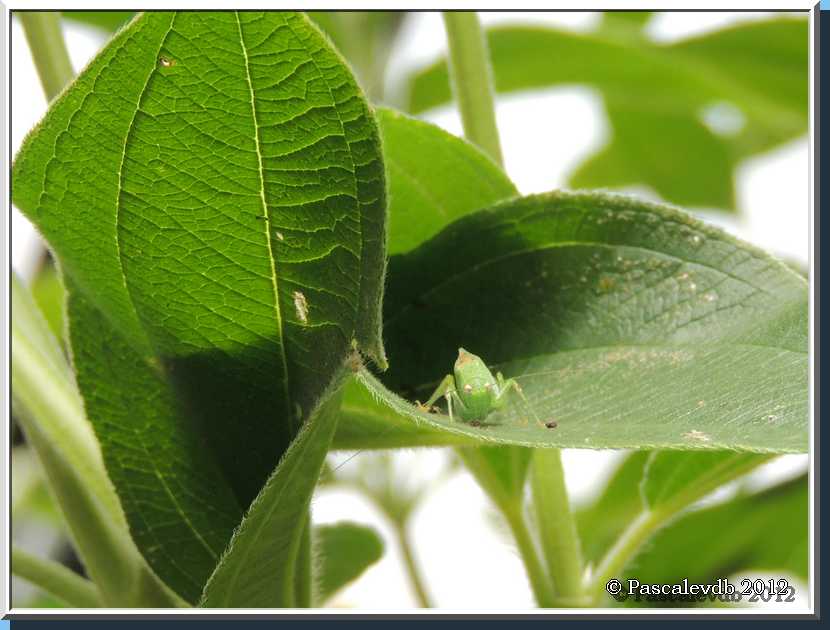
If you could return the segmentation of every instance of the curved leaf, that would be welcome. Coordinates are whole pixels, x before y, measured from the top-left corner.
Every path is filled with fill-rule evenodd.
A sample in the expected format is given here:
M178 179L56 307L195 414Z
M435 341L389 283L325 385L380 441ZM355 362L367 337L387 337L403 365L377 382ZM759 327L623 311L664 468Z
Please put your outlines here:
M806 20L786 17L748 23L669 44L659 44L642 37L620 37L620 30L603 23L597 32L577 33L541 27L508 26L487 31L497 91L505 92L572 84L586 84L599 90L608 110L611 133L610 144L572 173L570 184L577 187L602 187L647 184L667 199L678 204L734 209L733 173L738 161L807 132L807 103L808 33ZM416 74L411 81L409 110L416 113L451 101L446 63L442 60ZM710 114L728 123L725 127L712 122Z
M701 497L727 482L768 461L771 456L748 453L714 452L710 453L682 453L662 451L653 453L646 464L643 480L640 487L645 508L652 511L671 510L674 504L686 505L691 502L687 497Z
M178 591L194 602L244 509L256 495L311 409L317 406L339 367L355 345L383 365L384 359L379 331L385 240L385 183L376 124L350 73L319 32L301 13L154 12L142 15L121 31L53 105L22 147L13 169L13 199L49 239L74 294L69 320L80 387L135 536L154 568Z
M460 219L417 250L390 260L385 335L393 362L385 383L411 400L424 398L450 368L459 345L484 357L508 377L518 377L539 418L558 422L556 429L539 428L516 404L491 416L483 427L449 424L445 415L420 413L365 372L358 375L381 402L425 425L483 440L523 445L595 448L729 449L762 452L804 452L808 443L807 284L797 273L759 250L672 209L619 196L584 193L558 193L515 200Z
M342 381L342 372L331 385L331 392L305 425L249 509L206 585L200 603L203 607L297 607L295 577L296 559L306 522L311 496L318 479L336 427L340 399L338 391Z
M366 526L348 522L340 522L335 524L314 527L314 552L319 570L319 577L317 581L317 599L320 604L324 603L345 586L356 579L370 566L382 558L384 547L383 540L375 530Z

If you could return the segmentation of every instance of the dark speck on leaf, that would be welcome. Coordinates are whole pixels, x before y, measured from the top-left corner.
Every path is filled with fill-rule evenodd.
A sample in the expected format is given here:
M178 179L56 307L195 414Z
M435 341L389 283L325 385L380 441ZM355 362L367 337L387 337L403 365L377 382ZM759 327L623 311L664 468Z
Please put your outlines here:
M546 422L545 425L548 429L552 429L556 428L559 424L554 420L553 420Z

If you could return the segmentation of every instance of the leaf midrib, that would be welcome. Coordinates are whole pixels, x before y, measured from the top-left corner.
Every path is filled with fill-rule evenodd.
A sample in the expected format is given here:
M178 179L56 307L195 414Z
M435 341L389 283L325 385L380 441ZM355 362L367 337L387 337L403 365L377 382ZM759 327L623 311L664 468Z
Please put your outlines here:
M238 11L234 11L234 15L237 23L241 49L243 54L246 76L246 80L249 90L255 146L258 164L259 194L262 206L263 226L266 238L271 276L271 281L273 296L273 305L276 318L277 333L279 341L279 353L283 371L282 383L285 403L283 411L288 422L293 422L294 416L291 412L291 399L290 395L288 362L285 350L284 329L279 296L275 254L272 243L267 201L265 195L264 168L260 142L260 129L257 115L255 94L251 79L248 55Z

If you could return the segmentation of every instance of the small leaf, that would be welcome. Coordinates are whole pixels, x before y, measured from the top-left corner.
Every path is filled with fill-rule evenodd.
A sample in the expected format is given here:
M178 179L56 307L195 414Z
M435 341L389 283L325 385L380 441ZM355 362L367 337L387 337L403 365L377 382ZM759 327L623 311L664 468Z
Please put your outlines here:
M322 605L342 588L359 577L364 571L382 557L384 549L383 540L375 530L366 526L348 522L340 522L335 524L314 527L314 554L316 558L319 575L317 582L317 593L318 605Z
M658 532L633 562L629 577L635 577L644 583L675 583L685 577L692 583L706 583L741 572L762 571L777 576L784 572L806 580L808 556L808 488L806 475L754 494L744 494L719 504L689 513Z
M646 464L641 489L646 508L652 511L672 510L674 505L686 506L694 499L700 498L727 482L768 461L772 456L747 453L717 452L707 453L687 452L683 453L663 451L653 453Z
M459 217L495 203L518 195L518 191L501 168L475 146L433 125L404 115L391 109L381 108L377 112L383 144L389 191L390 236L388 250L390 254L404 253L432 237L441 229Z
M514 200L460 219L415 251L391 259L386 305L385 339L393 361L385 385L404 394L409 402L394 395L364 371L357 375L380 401L423 424L486 441L529 446L746 451L774 453L806 451L808 442L807 285L803 278L763 252L670 208L609 194L559 193ZM485 426L475 427L414 409L410 401L423 400L451 367L459 346L475 352L509 377L517 377L539 418L558 422L556 428L540 428L517 403L491 415ZM367 415L363 426L367 429L374 416ZM375 434L389 429L378 422Z
M619 16L638 16L627 12L604 19L596 32L578 33L541 27L505 26L487 31L497 91L505 92L584 83L599 90L608 111L611 142L579 167L573 175L569 185L583 187L618 187L645 183L673 203L735 210L733 174L739 162L807 132L808 21L798 18L777 18L743 24L668 44L657 43L639 35L638 24L629 22L621 33ZM417 113L451 101L446 63L442 60L416 74L411 81L409 110Z
M59 274L53 262L49 261L45 263L37 273L31 284L31 292L37 304L44 316L52 333L58 341L63 342L64 334L64 310L65 294Z
M336 392L342 382L339 378L332 383L332 392L322 398L327 402L317 409L296 438L276 469L250 507L205 587L200 604L205 607L236 607L247 608L295 606L294 579L295 562L302 532L306 524L305 516L336 426L340 399Z

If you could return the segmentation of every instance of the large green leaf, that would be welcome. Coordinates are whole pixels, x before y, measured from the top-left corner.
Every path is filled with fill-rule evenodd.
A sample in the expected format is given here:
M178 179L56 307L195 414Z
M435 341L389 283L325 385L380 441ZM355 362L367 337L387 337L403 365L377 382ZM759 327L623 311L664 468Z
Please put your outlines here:
M314 553L319 571L319 577L316 581L317 585L317 599L319 604L324 603L345 586L356 579L369 567L382 557L384 549L383 540L375 530L369 527L348 522L340 522L335 524L319 526L314 529Z
M584 163L571 176L571 187L615 187L646 183L669 201L686 205L735 209L733 171L740 160L807 132L807 89L808 33L806 20L786 17L748 23L669 44L656 43L633 32L631 19L622 34L618 20L604 21L596 32L577 33L542 27L505 26L489 30L488 35L497 91L504 92L582 83L599 90L608 110L611 142ZM418 113L451 100L446 64L442 60L414 75L410 87L409 110Z
M316 407L354 344L383 365L379 327L385 240L385 184L376 125L351 75L314 26L300 13L152 13L141 16L120 32L55 103L39 127L26 140L13 168L13 200L39 227L56 253L73 294L69 315L75 365L81 390L134 535L156 571L193 602L243 511L258 492L312 408Z
M188 601L195 602L243 513L243 509L219 463L219 456L208 444L209 435L200 424L198 415L188 413L177 396L177 389L164 373L131 348L103 314L78 290L68 282L70 337L77 382L83 395L87 414L93 424L104 455L107 470L117 490L134 540L158 575ZM229 450L225 456L240 457ZM228 433L239 429L227 426Z
M206 607L298 607L295 579L296 563L309 505L336 427L340 398L337 391L342 383L339 378L332 385L332 392L305 425L249 509L206 585L199 605Z
M410 400L399 399L365 371L358 375L381 402L425 425L483 440L523 445L594 448L725 449L762 452L804 452L808 442L807 284L801 276L761 251L670 208L613 195L558 193L511 201L462 218L410 254L391 258L387 290L385 336L393 363L384 383ZM478 353L508 376L518 378L539 418L557 420L557 428L538 427L517 404L490 416L490 422L478 428L412 409L411 400L424 398L451 367L459 345ZM391 430L379 421L371 439ZM376 415L374 406L362 425L367 431Z

